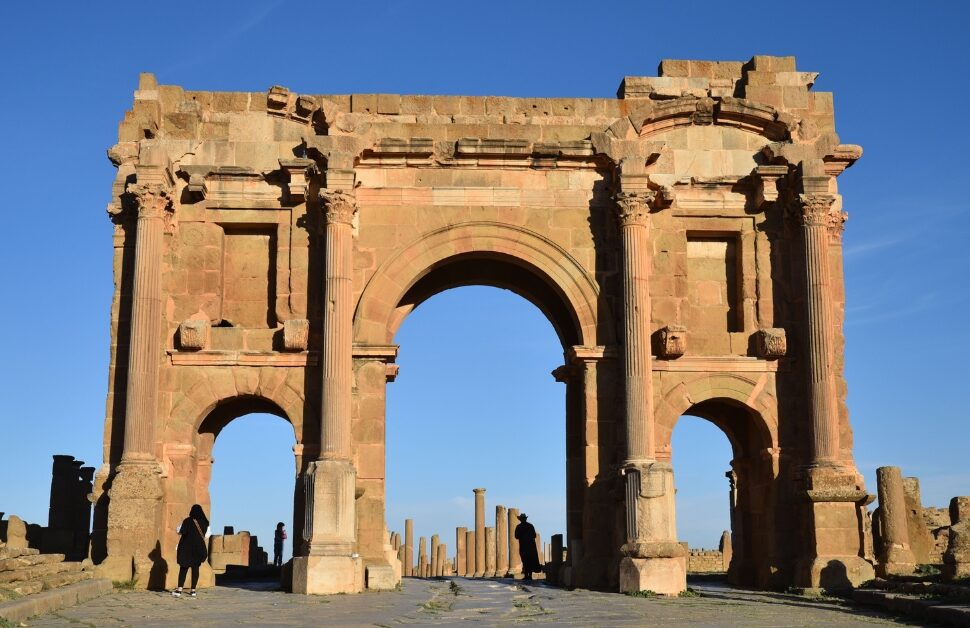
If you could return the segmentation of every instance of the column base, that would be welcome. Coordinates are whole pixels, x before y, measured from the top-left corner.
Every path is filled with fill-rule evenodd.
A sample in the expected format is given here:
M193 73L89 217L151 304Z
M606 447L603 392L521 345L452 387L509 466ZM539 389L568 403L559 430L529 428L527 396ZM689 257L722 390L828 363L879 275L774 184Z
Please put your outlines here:
M292 593L320 595L347 593L360 593L363 589L364 577L362 560L358 557L348 556L297 556L293 559L292 576Z
M802 580L805 584L805 589L822 590L842 590L854 588L874 578L876 574L872 564L858 556L826 556L816 558L803 565L802 572Z
M393 566L389 564L370 564L365 568L366 586L366 590L394 590L397 586L400 580L397 575Z
M667 596L676 596L686 590L686 556L672 557L641 558L623 557L619 565L619 589L621 593L634 593L642 591L650 591L657 594Z
M97 567L98 576L121 582L133 582L136 588L163 589L170 569L162 554L160 527L162 499L164 494L158 464L151 461L122 462L112 479L108 494L109 498L106 535L108 556Z

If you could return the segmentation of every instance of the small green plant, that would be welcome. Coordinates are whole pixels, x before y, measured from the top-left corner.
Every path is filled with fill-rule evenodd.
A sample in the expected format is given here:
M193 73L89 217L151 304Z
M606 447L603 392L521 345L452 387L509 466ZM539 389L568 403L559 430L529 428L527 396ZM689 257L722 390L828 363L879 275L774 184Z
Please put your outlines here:
M643 598L653 598L658 597L657 593L651 590L640 590L638 591L628 592L627 595L632 597Z
M677 596L681 598L685 598L700 597L699 593L693 589L688 587L683 591L681 591Z
M938 566L930 564L918 564L916 570L916 574L930 576L937 576L941 574L941 572Z
M121 581L113 581L113 586L115 590L124 591L131 591L135 590L137 582L134 577L127 580Z
M463 590L462 587L452 580L449 584L449 588L451 592L455 597L461 594Z
M4 618L0 617L0 628L15 628L16 624L15 624Z

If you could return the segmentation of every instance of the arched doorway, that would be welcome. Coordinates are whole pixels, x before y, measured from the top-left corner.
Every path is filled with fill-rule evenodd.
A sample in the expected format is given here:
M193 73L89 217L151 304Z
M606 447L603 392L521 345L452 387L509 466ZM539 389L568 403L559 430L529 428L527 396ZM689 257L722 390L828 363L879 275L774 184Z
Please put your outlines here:
M169 481L168 507L166 511L165 544L168 566L165 586L174 586L178 569L175 560L175 550L179 537L175 530L194 503L200 504L212 523L209 535L221 535L227 522L219 523L219 505L213 503L210 491L214 465L214 452L217 440L227 427L247 420L248 415L258 415L284 422L292 448L292 457L284 472L290 478L288 487L279 487L288 496L292 496L291 506L277 520L283 520L291 531L290 539L296 540L300 538L303 509L302 491L297 490L297 477L302 468L301 422L295 423L279 403L259 394L243 394L215 400L192 420L187 417L187 426L192 426L193 432L186 445L166 448L166 464ZM200 586L214 585L214 574L207 562L200 573ZM272 535L259 539L264 548L272 552ZM251 461L251 467L257 474L261 466L260 461ZM291 546L296 554L301 549L297 541ZM281 462L283 458L278 451L275 459ZM238 373L241 380L245 378L245 370ZM267 530L264 535L271 534L272 530ZM278 514L274 513L269 518L275 518Z
M730 443L731 458L723 498L717 497L728 509L733 553L728 570L728 580L734 584L763 587L769 584L777 566L775 522L772 517L775 500L775 481L778 476L778 460L774 446L775 436L772 426L760 413L741 401L730 397L713 396L694 403L678 414L674 421L660 424L660 449L676 463L678 453L673 449L672 434L679 421L696 417L710 422L721 431Z
M387 450L388 526L401 533L404 518L414 519L414 539L439 533L451 556L455 556L455 527L474 525L472 487L486 487L486 525L492 525L496 505L523 509L547 543L554 533L566 534L565 462L565 392L549 373L562 362L562 347L547 318L529 302L505 290L478 286L449 289L422 303L402 324L394 340L401 346L398 361L402 372L388 390Z

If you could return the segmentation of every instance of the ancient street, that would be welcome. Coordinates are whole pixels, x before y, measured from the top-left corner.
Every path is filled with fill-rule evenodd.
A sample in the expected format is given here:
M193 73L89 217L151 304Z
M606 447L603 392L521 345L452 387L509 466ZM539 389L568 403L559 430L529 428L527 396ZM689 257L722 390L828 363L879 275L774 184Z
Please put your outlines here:
M222 586L202 591L197 599L177 599L160 592L120 591L72 608L27 622L28 626L141 626L205 625L294 626L316 624L332 626L454 625L472 622L485 626L530 623L583 626L684 625L752 626L861 626L904 625L885 615L858 609L833 600L817 601L798 596L761 592L742 592L707 583L691 586L699 595L680 599L646 598L588 591L569 591L540 584L528 587L510 580L482 580L456 578L435 580L404 579L401 591L320 597L284 594L270 589L272 585L246 585L247 589Z

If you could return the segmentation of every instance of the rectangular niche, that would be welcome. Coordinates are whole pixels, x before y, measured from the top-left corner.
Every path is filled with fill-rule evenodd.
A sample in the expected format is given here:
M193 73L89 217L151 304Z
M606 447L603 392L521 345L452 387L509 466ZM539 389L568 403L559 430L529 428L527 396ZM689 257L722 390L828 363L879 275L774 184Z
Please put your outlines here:
M687 241L688 313L688 333L707 336L742 331L743 325L740 298L738 239L736 235L689 234Z
M225 229L223 264L223 319L235 327L248 328L275 328L277 324L275 313L276 291L276 227L227 227Z

